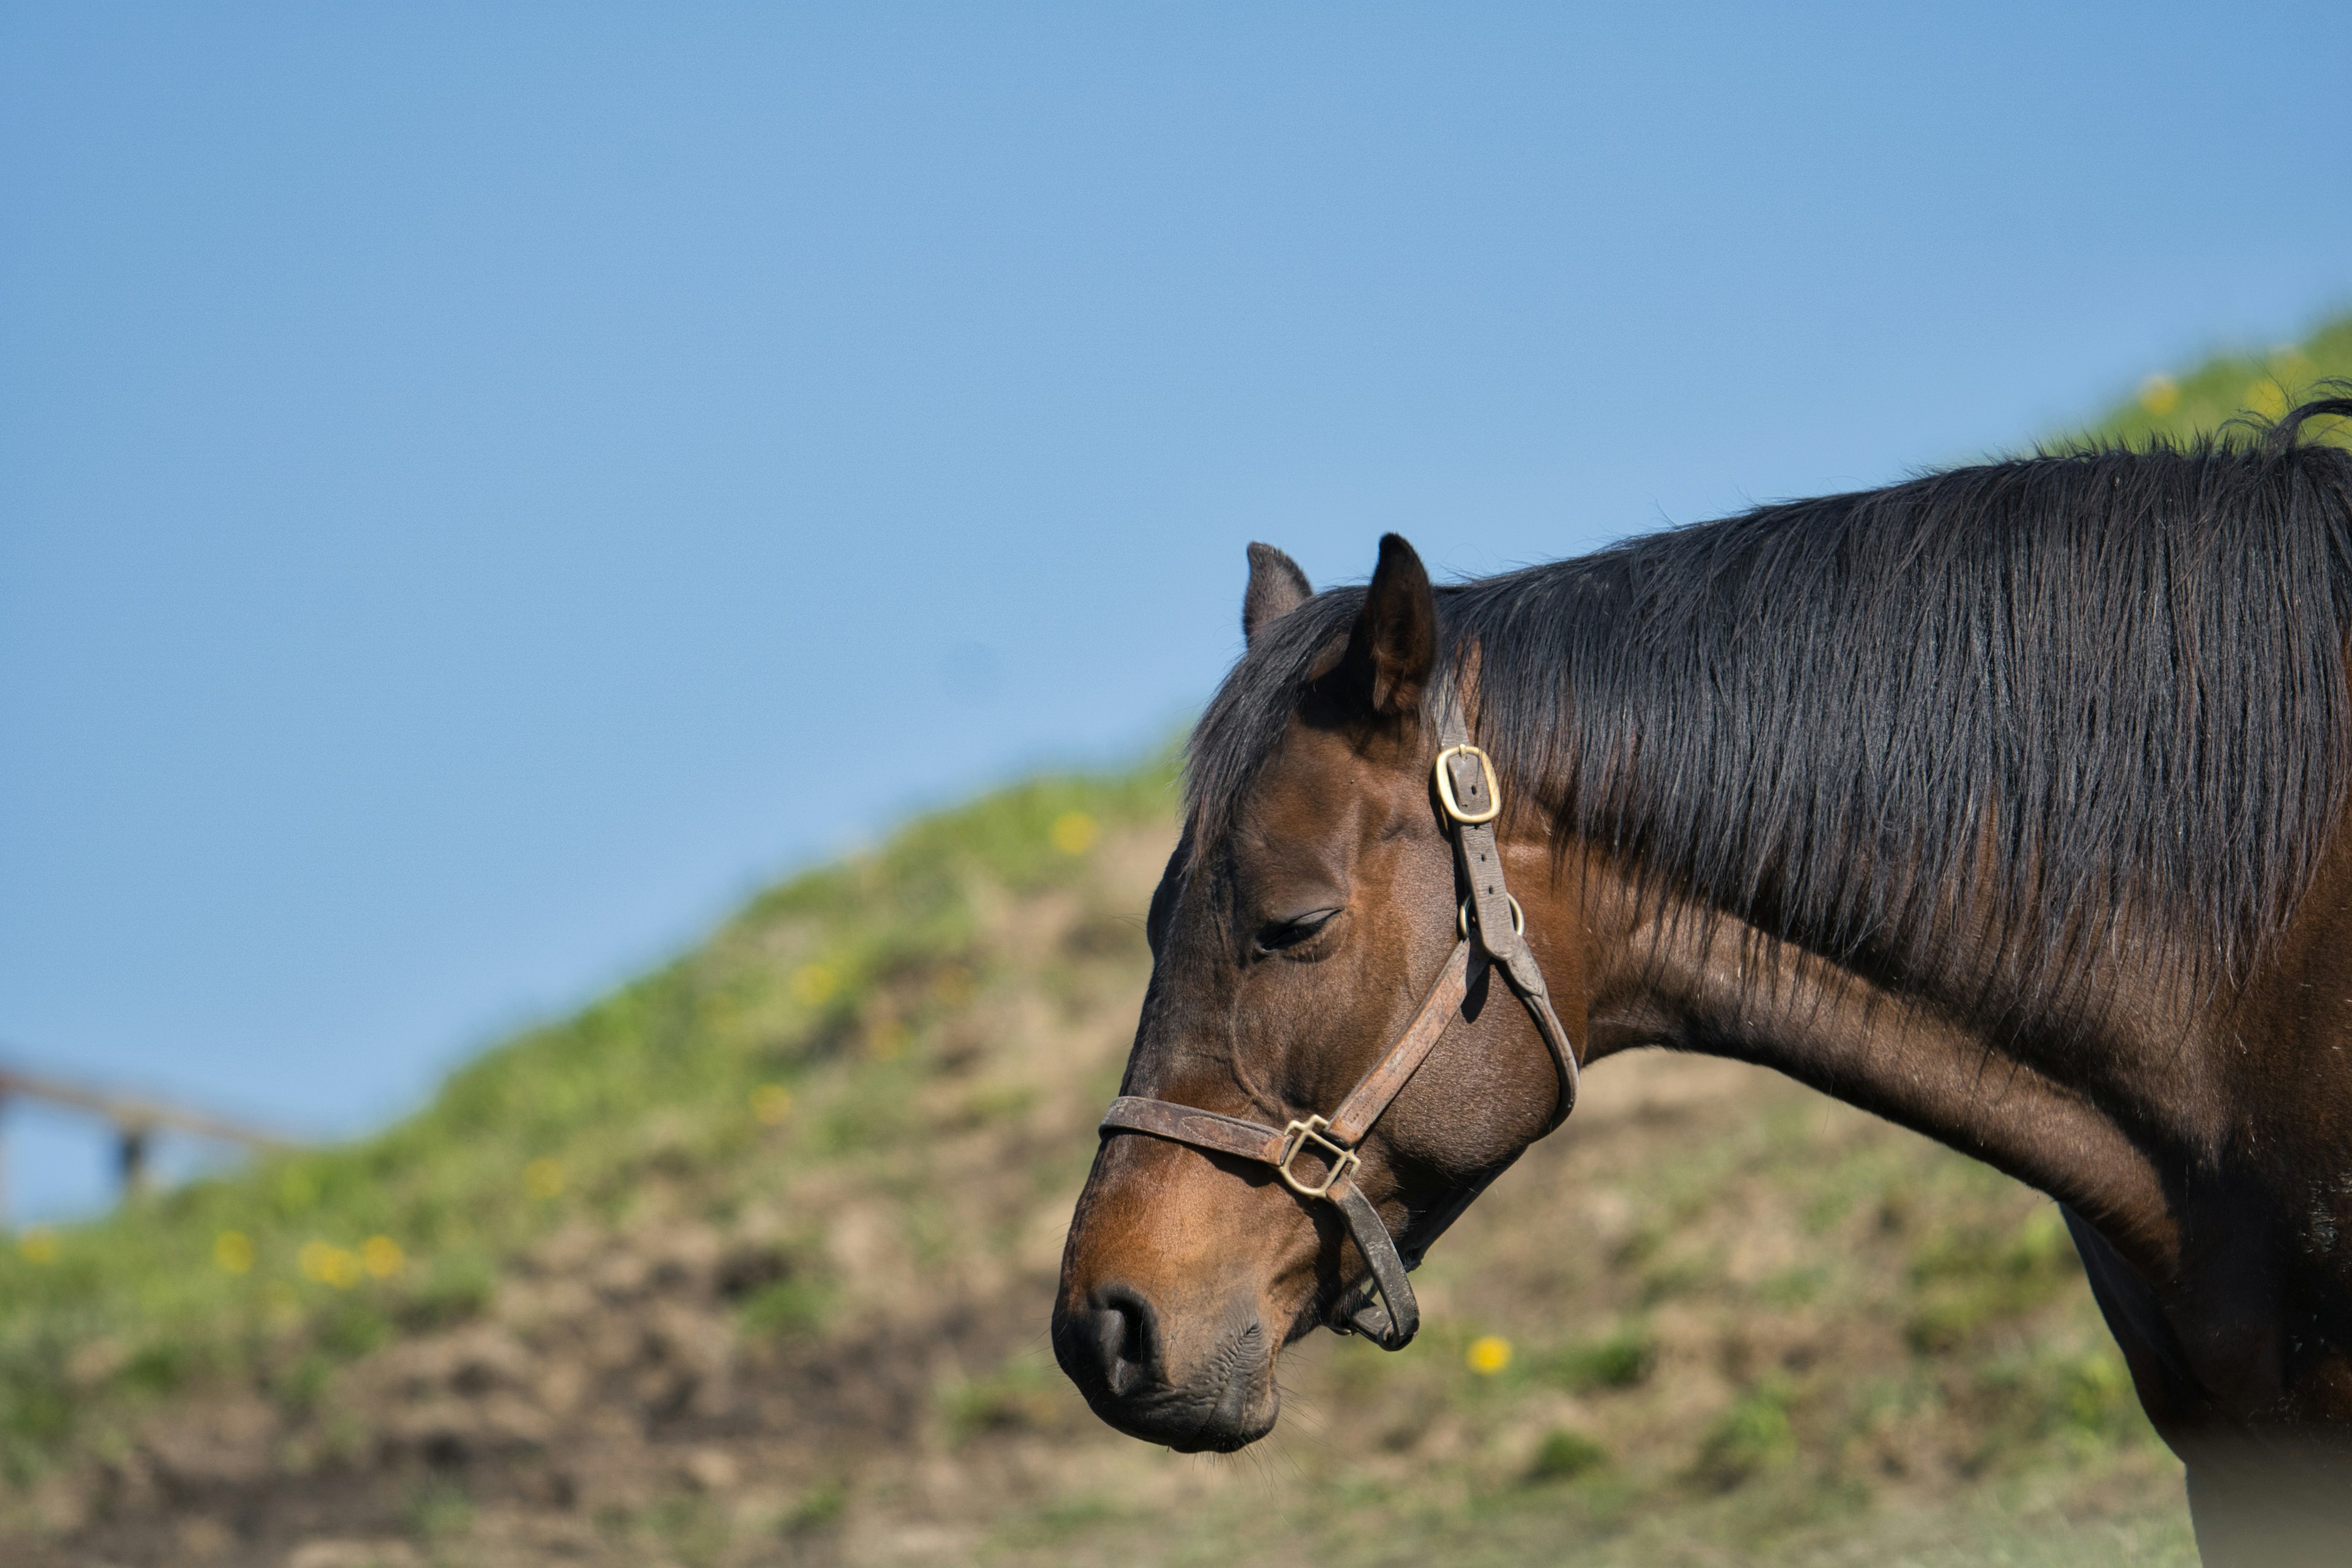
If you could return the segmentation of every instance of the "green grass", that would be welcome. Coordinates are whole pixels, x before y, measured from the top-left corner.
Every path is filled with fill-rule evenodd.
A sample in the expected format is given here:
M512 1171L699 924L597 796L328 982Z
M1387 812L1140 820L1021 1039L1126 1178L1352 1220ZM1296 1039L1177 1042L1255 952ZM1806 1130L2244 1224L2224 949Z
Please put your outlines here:
M2326 322L2299 342L2263 351L2217 353L2186 373L2150 373L2134 395L2085 433L2092 437L2140 444L2155 437L2179 439L2208 432L2246 434L2300 403L2329 392L2322 384L2352 377L2352 315ZM2337 420L2312 429L2339 442L2352 436L2352 426Z
M1630 1389L1644 1382L1655 1367L1658 1352L1654 1340L1639 1327L1627 1325L1602 1338L1562 1347L1538 1363L1538 1373L1575 1393Z
M1545 1435L1529 1467L1529 1479L1540 1481L1572 1479L1603 1467L1607 1461L1607 1451L1599 1442L1577 1431L1556 1427Z

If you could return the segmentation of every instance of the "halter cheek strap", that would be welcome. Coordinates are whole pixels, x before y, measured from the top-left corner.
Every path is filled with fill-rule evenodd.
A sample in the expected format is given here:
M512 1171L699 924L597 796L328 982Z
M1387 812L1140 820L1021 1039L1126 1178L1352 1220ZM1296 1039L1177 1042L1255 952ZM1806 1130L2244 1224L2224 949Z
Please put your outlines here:
M1438 717L1440 749L1433 767L1436 795L1454 844L1457 878L1467 891L1456 915L1457 942L1403 1033L1329 1116L1311 1115L1281 1128L1142 1096L1115 1099L1099 1125L1100 1135L1135 1131L1267 1164L1302 1198L1332 1202L1370 1270L1370 1278L1331 1308L1332 1328L1361 1333L1387 1351L1402 1349L1417 1332L1420 1315L1407 1273L1479 1189L1451 1205L1408 1257L1353 1178L1360 1164L1358 1147L1457 1016L1467 992L1486 965L1498 969L1528 1012L1557 1068L1559 1089L1548 1131L1564 1122L1577 1099L1578 1064L1574 1048L1552 1005L1539 966L1523 937L1523 911L1507 891L1493 824L1501 813L1499 786L1487 754L1471 743L1458 703L1446 689Z

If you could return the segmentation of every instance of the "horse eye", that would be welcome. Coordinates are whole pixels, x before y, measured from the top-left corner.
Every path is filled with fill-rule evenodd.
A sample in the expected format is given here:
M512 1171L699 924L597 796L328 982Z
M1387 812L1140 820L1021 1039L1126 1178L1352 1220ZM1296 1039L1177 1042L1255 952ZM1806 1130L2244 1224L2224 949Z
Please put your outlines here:
M1336 908L1311 911L1286 921L1269 923L1256 937L1256 945L1261 952L1275 952L1298 945L1320 931L1339 912Z

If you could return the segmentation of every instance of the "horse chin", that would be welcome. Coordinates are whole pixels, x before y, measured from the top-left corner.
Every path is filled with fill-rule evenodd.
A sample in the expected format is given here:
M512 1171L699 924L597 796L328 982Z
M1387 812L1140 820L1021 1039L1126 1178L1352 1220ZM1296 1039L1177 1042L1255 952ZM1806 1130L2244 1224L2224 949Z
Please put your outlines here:
M1182 1441L1171 1442L1169 1446L1180 1452L1234 1452L1266 1436L1275 1426L1279 1416L1280 1396L1271 1356L1264 1358L1247 1375L1235 1374L1214 1400L1209 1419Z
M1109 1401L1095 1405L1096 1413L1109 1424L1130 1436L1183 1453L1232 1453L1265 1437L1278 1422L1280 1396L1269 1363L1249 1375L1237 1374L1210 1393L1170 1389L1156 1398L1111 1405Z

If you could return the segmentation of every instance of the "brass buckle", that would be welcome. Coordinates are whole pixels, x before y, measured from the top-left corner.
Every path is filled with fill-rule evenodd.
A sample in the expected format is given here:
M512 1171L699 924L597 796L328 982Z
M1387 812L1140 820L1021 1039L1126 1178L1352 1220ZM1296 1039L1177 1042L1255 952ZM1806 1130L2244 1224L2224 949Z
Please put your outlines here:
M1285 1128L1283 1152L1277 1165L1278 1175L1295 1192L1307 1198L1326 1198L1336 1183L1347 1177L1360 1163L1359 1155L1321 1135L1329 1126L1328 1120L1317 1114L1305 1121L1293 1120ZM1311 1142L1332 1157L1332 1165L1319 1186L1307 1184L1294 1174L1290 1166L1298 1154Z
M1483 750L1474 745L1465 744L1444 748L1437 755L1434 767L1435 783L1442 805L1449 816L1457 823L1468 826L1481 825L1495 820L1501 809L1501 798L1498 781L1491 761ZM1446 765L1447 760L1456 754L1475 757L1483 771L1489 805L1483 813L1473 814L1464 809L1456 797Z

